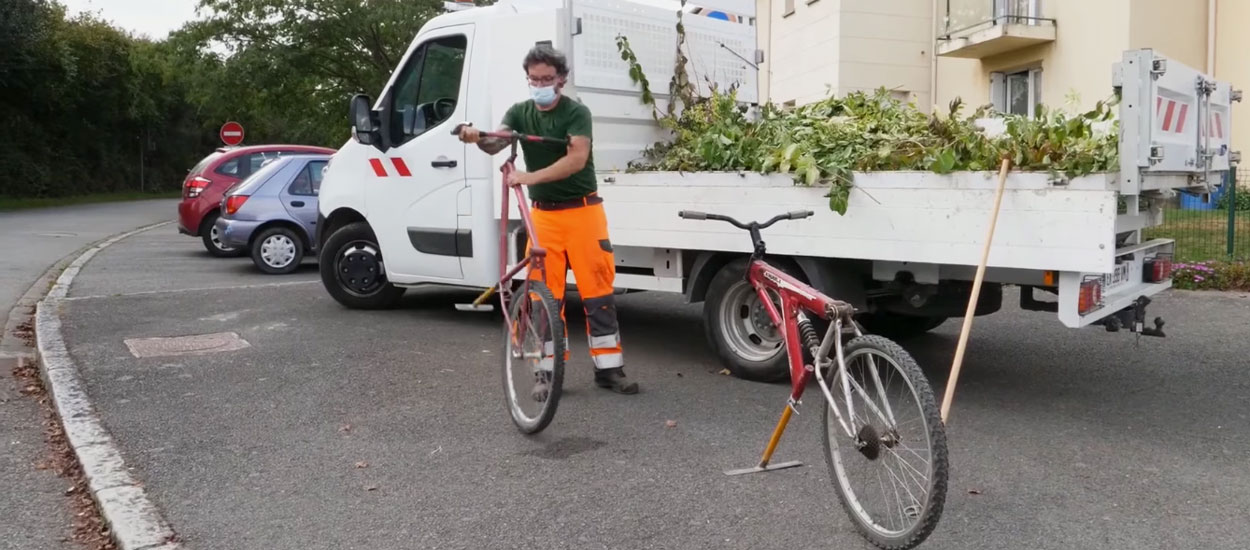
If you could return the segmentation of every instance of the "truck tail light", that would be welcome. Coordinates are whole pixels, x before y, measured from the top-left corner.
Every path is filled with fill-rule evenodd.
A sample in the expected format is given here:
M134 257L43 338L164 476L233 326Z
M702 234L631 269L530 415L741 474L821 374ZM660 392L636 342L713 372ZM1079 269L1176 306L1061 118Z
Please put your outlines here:
M1171 278L1173 266L1171 257L1161 255L1144 262L1143 276L1144 282L1151 283L1158 283Z
M225 204L225 210L228 215L233 215L241 208L248 198L248 195L232 195L227 198Z
M1102 298L1102 283L1101 279L1089 279L1081 283L1078 304L1078 314L1084 315L1095 309L1101 304Z
M187 198L194 198L199 196L206 187L212 183L210 180L201 176L197 176L187 181L185 188Z

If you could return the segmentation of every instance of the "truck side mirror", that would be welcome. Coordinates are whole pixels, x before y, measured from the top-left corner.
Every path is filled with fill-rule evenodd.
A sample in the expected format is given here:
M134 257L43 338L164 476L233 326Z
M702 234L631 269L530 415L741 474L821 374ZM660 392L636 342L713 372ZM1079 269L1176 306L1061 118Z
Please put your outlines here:
M350 116L353 123L354 139L361 144L372 145L382 151L383 146L381 133L378 126L375 122L375 114L371 108L369 95L363 94L357 94L350 100Z

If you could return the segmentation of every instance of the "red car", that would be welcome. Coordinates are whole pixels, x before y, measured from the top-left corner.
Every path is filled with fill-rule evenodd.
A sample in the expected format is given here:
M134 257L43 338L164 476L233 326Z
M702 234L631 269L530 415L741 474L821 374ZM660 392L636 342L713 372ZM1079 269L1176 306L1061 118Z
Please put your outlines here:
M220 148L203 159L189 171L183 186L182 199L178 207L179 232L194 237L199 237L210 254L219 257L230 257L245 254L247 250L226 246L218 237L215 223L220 214L220 202L228 189L260 168L265 161L285 155L307 153L334 154L337 150L323 147L296 145L258 145L252 146Z

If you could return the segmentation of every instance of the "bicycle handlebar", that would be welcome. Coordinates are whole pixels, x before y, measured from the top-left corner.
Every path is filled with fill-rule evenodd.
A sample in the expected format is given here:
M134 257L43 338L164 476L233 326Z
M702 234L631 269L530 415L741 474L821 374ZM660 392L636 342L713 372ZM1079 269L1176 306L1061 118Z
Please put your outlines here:
M535 143L542 143L567 146L570 141L566 139L550 138L542 136L532 135L515 132L505 132L485 131L480 133L481 137L502 139L509 142L516 141L523 141ZM471 127L471 124L465 124L463 123L458 125L451 131L451 135L459 136L461 130L466 127Z
M769 227L779 221L788 219L793 220L803 219L814 215L814 212L809 210L798 210L778 215L766 222L762 223L757 222L743 223L731 217L722 215L705 213L696 211L688 211L684 210L679 212L679 217L692 220L714 220L727 222L741 229L749 230L753 228L762 229Z

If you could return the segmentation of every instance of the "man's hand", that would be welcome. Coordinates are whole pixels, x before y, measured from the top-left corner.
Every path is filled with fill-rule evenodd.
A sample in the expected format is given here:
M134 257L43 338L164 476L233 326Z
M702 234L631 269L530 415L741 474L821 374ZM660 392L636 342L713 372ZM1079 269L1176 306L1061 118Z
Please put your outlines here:
M480 140L481 131L470 126L465 126L460 128L459 138L462 142L471 144L476 143Z
M542 182L536 174L522 171L517 171L513 173L513 178L512 180L513 186L528 186L537 184Z

